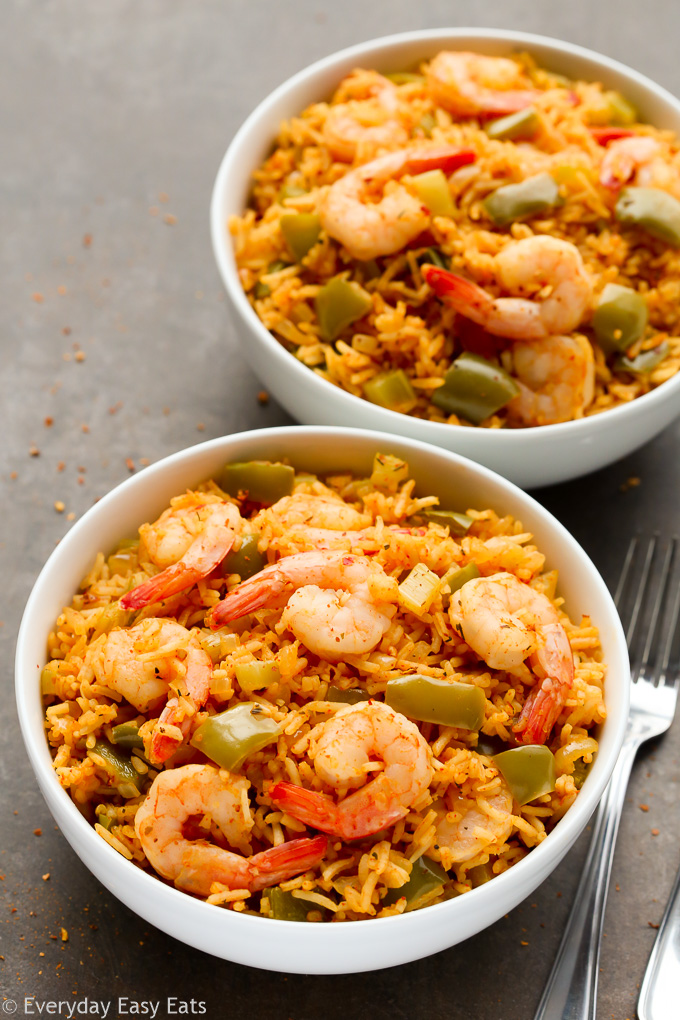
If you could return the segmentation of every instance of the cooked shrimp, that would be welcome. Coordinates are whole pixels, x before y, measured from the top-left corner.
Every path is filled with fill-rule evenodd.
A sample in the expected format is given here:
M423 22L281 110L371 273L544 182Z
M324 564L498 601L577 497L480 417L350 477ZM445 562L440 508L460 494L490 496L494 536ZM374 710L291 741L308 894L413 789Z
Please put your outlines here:
M362 654L372 650L379 642L388 629L396 608L388 600L396 600L397 582L367 557L352 555L340 550L316 550L290 555L267 567L235 588L213 609L210 625L213 629L264 606L286 605L281 620L310 651L324 658L339 659L348 654Z
M105 641L102 655L93 657L93 667L98 680L121 695L140 712L145 713L157 705L174 688L182 697L171 697L164 709L151 737L148 752L155 763L165 762L178 748L188 733L195 712L205 704L209 694L212 665L210 658L188 630L173 620L148 618L131 628L110 631Z
M276 783L269 791L270 799L287 813L313 827L345 839L354 839L372 834L406 816L410 808L429 787L433 773L430 748L415 724L383 703L370 701L340 709L333 718L322 724L311 754L316 772L324 782L335 788L356 790L337 803L324 795L287 782ZM376 758L383 760L384 768L374 779L366 782Z
M449 616L452 624L472 650L493 669L503 670L527 683L535 684L524 706L515 730L523 743L545 743L573 685L574 661L568 637L555 608L547 597L507 572L470 580L452 595L449 606ZM528 659L532 670L525 664Z
M400 251L429 225L431 214L421 200L397 180L406 174L417 174L434 169L441 169L448 173L475 160L475 154L470 150L462 150L449 146L419 146L388 153L347 173L327 190L320 206L321 223L329 236L341 242L353 258L364 261ZM383 195L376 201L370 201L377 195Z
M388 79L375 71L368 80L365 71L362 77L362 95L344 102L330 106L322 130L324 140L334 158L350 164L360 152L363 161L373 158L380 149L395 149L406 144L410 135L401 118L396 86Z
M612 190L618 190L631 181L641 187L654 187L668 191L680 198L680 174L676 165L671 161L669 153L659 140L646 136L636 135L615 140L607 148L601 164L599 178L602 185Z
M326 837L297 839L246 858L243 854L248 852L248 835L253 823L249 816L247 795L250 784L246 779L208 765L188 765L164 771L157 776L135 817L135 829L147 858L157 872L181 889L199 896L208 896L214 882L235 889L257 891L285 880L316 866L324 856L327 844ZM236 853L203 839L190 841L184 834L185 825L193 816L207 816L227 843L241 851Z
M432 265L423 266L423 277L440 299L464 316L484 327L489 333L515 340L536 340L573 331L590 312L592 301L592 285L579 251L573 244L557 238L541 235L510 242L495 256L494 265L498 285L502 290L517 294L535 292L536 298L514 297L494 297L475 283Z
M370 514L362 513L339 497L331 495L295 493L284 497L271 507L263 511L261 515L264 522L275 520L281 527L276 529L269 541L269 548L283 556L305 549L344 549L348 551L355 545L361 543L372 522Z
M142 525L140 535L154 564L164 569L158 574L127 593L119 601L124 609L138 609L187 589L212 572L230 550L240 524L240 515L236 505L202 493L189 492L171 501L171 505L155 523Z
M463 796L452 784L449 788L444 803L437 808L436 843L442 865L448 871L453 865L469 861L481 854L497 854L512 832L512 795L505 781L499 775L498 784L472 798Z
M527 426L547 425L571 420L580 416L594 398L595 370L593 350L586 338L580 335L549 337L539 340L514 344L511 353L514 377L520 388L520 393L506 406L509 417Z
M507 58L484 56L476 53L461 51L457 52L443 51L433 58L427 69L427 83L435 101L453 114L460 116L493 115L509 114L525 108L535 101L538 91L524 87L528 81L518 64Z

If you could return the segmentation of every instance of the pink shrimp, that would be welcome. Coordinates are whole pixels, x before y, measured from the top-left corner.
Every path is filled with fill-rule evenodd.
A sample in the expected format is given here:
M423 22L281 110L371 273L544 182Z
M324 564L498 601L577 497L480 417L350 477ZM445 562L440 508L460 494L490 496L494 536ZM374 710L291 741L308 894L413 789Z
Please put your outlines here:
M152 763L161 764L168 760L179 748L189 734L196 711L204 705L210 693L210 682L212 675L212 664L210 658L202 648L189 645L185 659L187 696L169 699L155 727L150 741L149 756Z
M592 285L579 251L575 245L557 238L542 235L509 242L494 258L498 284L503 290L519 293L546 291L540 300L517 297L494 297L486 290L469 280L433 265L423 265L423 277L439 298L458 312L480 325L489 333L514 340L536 340L572 332L589 312L592 300Z
M240 522L240 515L237 507L216 497L199 493L190 492L172 500L172 504L155 523L142 525L140 535L154 564L165 569L121 597L120 604L123 609L135 610L182 592L207 576L219 565L231 548Z
M388 603L397 598L397 582L367 557L349 554L341 550L312 550L284 557L236 587L212 610L210 626L214 629L263 607L276 608L287 605L281 620L309 650L320 656L336 660L350 654L362 654L372 650L387 631L397 607Z
M601 163L599 177L601 185L611 190L618 190L633 179L638 184L645 186L658 186L663 187L663 183L654 185L657 180L665 181L671 171L667 160L661 156L663 148L659 141L647 136L636 135L615 140L609 145ZM672 175L677 181L677 170Z
M272 886L314 867L322 860L327 848L327 838L321 837L296 839L248 857L241 855L246 852L253 823L248 807L247 795L250 783L244 778L207 765L187 765L159 773L135 816L135 829L147 858L157 872L183 890L204 897L208 896L214 882L232 889L256 891ZM203 839L190 841L184 834L184 828L191 816L208 816L225 841L242 852L236 853Z
M350 171L328 188L320 208L321 223L328 235L341 243L353 258L364 261L399 251L426 229L431 220L431 214L420 198L401 184L394 183L377 202L369 199L406 174L419 174L429 170L440 169L447 173L474 161L477 155L471 150L462 150L452 146L420 146L390 152Z
M339 710L334 717L321 725L311 754L317 775L334 788L361 787L338 803L323 794L286 782L277 782L269 791L270 799L284 811L314 828L349 840L372 834L406 816L410 808L428 788L432 778L431 751L416 725L384 703L368 701ZM375 757L382 758L385 767L374 779L365 783Z
M449 607L449 616L454 627L474 652L493 669L501 669L527 683L536 683L525 703L514 731L522 743L545 743L562 709L572 687L574 676L574 660L567 634L554 607L548 598L508 572L468 581L452 596ZM526 664L527 659L531 664L532 670Z
M443 51L434 57L427 68L427 83L435 101L455 115L466 117L475 116L489 116L513 113L525 108L534 102L539 93L533 89L516 87L527 83L527 79L519 65L508 58L486 56L471 52L459 51Z

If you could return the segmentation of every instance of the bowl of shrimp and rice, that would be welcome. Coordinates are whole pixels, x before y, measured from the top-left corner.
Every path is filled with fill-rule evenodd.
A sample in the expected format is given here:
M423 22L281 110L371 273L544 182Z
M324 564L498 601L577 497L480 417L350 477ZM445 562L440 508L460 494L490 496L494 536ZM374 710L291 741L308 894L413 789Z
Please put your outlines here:
M611 596L592 563L568 532L540 505L507 480L457 455L404 437L355 429L296 426L236 434L176 453L121 484L84 515L55 549L30 595L17 641L16 694L23 736L43 795L59 827L85 865L119 899L148 922L189 945L225 959L259 968L295 973L349 973L397 965L444 949L490 926L532 892L558 864L585 827L604 790L622 743L628 708L628 665L625 641ZM367 478L374 468L376 453L405 461L411 479L404 498L438 496L440 506L482 510L500 531L513 518L515 539L491 538L487 551L507 548L528 558L542 578L558 578L557 590L572 621L586 616L586 630L574 632L587 649L596 626L606 669L604 722L592 729L598 748L577 796L572 783L568 807L550 831L529 842L492 880L420 909L372 908L363 923L324 923L301 923L229 908L228 896L210 902L198 868L189 879L148 852L151 867L139 868L102 829L84 816L59 780L47 740L40 679L49 655L46 637L101 553L119 548L121 540L159 518L171 501L219 476L226 463L260 461L291 463L303 492L309 491L310 475ZM247 875L265 874L250 884L257 890L314 865L329 842L323 832L342 832L344 840L375 831L375 816L367 823L358 810L324 820L322 808L332 808L328 797L311 794L278 772L269 794L296 822L295 839L264 853L261 871L236 832L230 837L228 827L240 813L249 782L236 775L212 807L227 816L224 828L235 850L230 856ZM359 608L371 619L358 618L349 600L350 623L334 630L323 604L303 604L309 586L290 597L281 626L321 658L360 662L362 649L371 648L389 626L394 610L389 605ZM343 581L313 577L324 588L340 585L358 594L366 578L359 573L366 556L331 551L294 553L280 547L284 557L213 604L211 626L224 627L278 597L282 568L288 569L294 588L309 581L309 572L295 582L295 566L321 554L326 572L348 571ZM204 810L218 776L216 768L194 763L164 769L160 763L158 776L138 810L137 830L169 828L171 841L183 818L177 818L178 797L189 814ZM387 763L387 745L409 747L410 784L420 783L417 760L432 755L417 726L380 698L341 706L323 731L328 770L352 720L371 717ZM150 742L149 760L163 763L184 740L174 698L169 699L161 719L171 724L153 731L166 738ZM178 581L171 564L122 596L130 608L170 594ZM466 625L464 593L505 584L512 598L519 582L503 573L462 586L450 616ZM187 680L199 701L205 652L192 639L185 658ZM204 552L217 546L220 536L211 536L182 568L196 571L191 583L215 568ZM529 713L529 742L544 740L557 715L547 721L538 697ZM217 495L207 502L216 508L204 531L235 525L233 505ZM142 689L139 673L124 694L140 711L158 695L154 687ZM162 640L172 643L171 629L187 630L171 617L150 622L142 611L135 629L154 623L168 629ZM107 640L123 641L123 647L107 646L110 659L125 659L127 630L114 628ZM341 527L367 525L349 504ZM394 541L409 541L408 526L391 525ZM324 526L306 538L318 545L330 522L318 518ZM153 549L158 563L173 558L172 548ZM93 710L107 713L112 701L100 698ZM535 590L521 583L526 598L542 602ZM343 640L342 654L327 647L328 640ZM51 741L61 708L47 723ZM374 797L369 813L390 808ZM365 642L362 627L379 629ZM341 501L334 495L328 505L336 512ZM152 669L144 683L159 682ZM86 798L99 795L96 781ZM494 801L489 816L502 811ZM605 675L595 661L596 675Z
M297 420L306 424L351 424L401 434L450 449L498 471L523 487L542 486L580 476L617 460L649 440L678 415L680 346L673 332L678 280L672 247L664 255L663 281L648 260L661 257L641 244L621 269L616 240L606 242L605 208L592 165L587 172L589 197L536 226L531 219L505 226L491 239L483 216L477 240L475 204L461 206L473 232L459 236L440 221L421 223L422 207L401 188L385 192L378 225L358 212L362 187L407 174L424 177L443 172L463 190L476 165L487 189L520 173L522 160L530 160L526 142L516 142L517 166L488 151L489 140L478 142L484 157L471 151L464 123L458 145L409 138L389 117L369 130L376 158L358 157L357 141L341 120L341 104L316 113L340 86L351 97L351 75L358 67L381 79L398 72L420 71L429 60L429 77L453 54L464 76L476 73L464 61L491 59L493 74L504 72L508 57L526 52L539 68L584 85L587 106L589 82L602 94L619 94L638 112L643 131L679 132L680 102L652 81L613 60L571 44L518 32L462 28L415 32L371 41L322 59L275 89L246 120L227 149L215 182L210 213L213 248L245 354L266 387ZM502 409L476 427L427 402L428 387L441 385L447 362L439 347L455 313L472 323L461 340L464 347L511 367L521 392L510 404L515 420ZM653 343L670 352L654 374L616 375L611 362L579 329L588 329L593 308L607 280L628 283L639 258L644 263L636 281L656 317ZM301 186L274 200L277 182L305 174L287 162L296 130L303 131L298 148L317 146L317 183L322 185L319 212L323 230L313 263L302 261L307 274L296 274L286 242L282 248L277 215L305 219L315 208ZM333 272L332 287L346 277L372 298L374 313L358 321L358 338L345 328L331 344L318 344L324 328L314 315L315 295ZM621 182L646 155L637 149L662 143L624 128L595 128L588 160L602 160L600 179L608 196L620 194ZM464 274L483 279L493 250L495 279L502 293L519 294L539 277L547 284L541 300L494 299ZM368 390L399 373L408 390L403 412ZM464 267L462 275L428 263L426 246L443 237L447 258ZM501 85L504 113L526 106L525 93ZM550 155L555 176L567 175L557 150ZM302 111L311 111L309 138L299 126ZM256 268L263 251L271 261L264 270ZM397 281L398 301L390 290L401 258ZM497 246L505 232L513 239L500 251ZM467 116L478 113L476 93ZM389 219L390 201L399 212Z

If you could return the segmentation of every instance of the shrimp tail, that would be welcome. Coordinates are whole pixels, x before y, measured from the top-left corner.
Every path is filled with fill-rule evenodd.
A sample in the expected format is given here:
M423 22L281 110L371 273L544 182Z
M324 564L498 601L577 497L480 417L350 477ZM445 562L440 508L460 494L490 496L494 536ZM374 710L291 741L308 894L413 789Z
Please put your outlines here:
M179 699L173 697L167 703L152 733L148 753L150 761L155 764L163 764L176 752L183 742L189 721L180 705Z
M313 838L301 838L290 841L257 854L250 858L249 864L254 873L253 890L266 888L313 868L320 863L326 853L328 841L325 836L317 836Z
M422 269L423 278L441 300L452 307L461 314L477 321L486 319L493 309L494 301L481 287L463 277L433 265L424 265Z
M227 594L225 598L214 607L210 615L209 626L213 629L217 629L232 620L240 618L262 607L271 605L273 601L288 590L289 586L284 577L273 572L267 575L263 572L254 576Z
M599 145L605 147L611 142L624 138L633 137L637 132L626 128L609 126L600 128L592 127L589 129L592 136Z
M545 744L566 700L567 690L562 684L551 678L547 678L541 682L540 687L535 688L526 700L518 721L513 730L518 737L519 742L525 744Z
M434 169L441 169L445 174L449 174L463 166L473 163L476 159L476 153L472 150L459 150L446 146L424 149L421 154L415 155L409 158L404 167L404 171L415 175Z
M119 601L121 608L128 610L137 610L155 602L164 600L189 588L210 574L222 561L233 545L235 534L232 529L219 529L219 534L215 535L216 529L212 529L197 540L182 558L145 582L123 595Z
M282 780L270 788L269 795L273 803L293 817L316 829L333 834L337 832L337 806L329 797Z

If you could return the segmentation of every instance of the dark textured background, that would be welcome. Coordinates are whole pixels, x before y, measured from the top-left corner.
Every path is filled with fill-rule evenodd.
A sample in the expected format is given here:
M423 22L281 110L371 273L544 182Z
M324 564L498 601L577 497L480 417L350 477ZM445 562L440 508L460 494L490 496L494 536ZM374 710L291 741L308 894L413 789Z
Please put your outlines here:
M13 709L12 661L19 616L37 572L70 523L133 469L202 439L290 420L274 403L258 406L258 383L241 357L208 243L208 201L218 163L239 122L271 88L311 61L345 45L393 31L452 24L528 29L585 44L630 64L677 93L680 87L674 0L485 1L431 0L428 4L309 0L108 0L3 0L0 4L0 482L2 497L0 564L7 600L1 609L0 652L6 720L0 732L0 995L23 1004L24 996L63 1000L176 997L206 1001L209 1017L255 1017L262 1020L333 1020L347 1017L523 1020L532 1016L561 935L586 849L584 839L533 897L492 928L442 954L397 969L348 977L288 977L232 965L194 951L150 928L110 896L78 861L48 815L24 752ZM633 1018L637 989L680 855L680 820L677 809L678 727L639 757L634 773L616 855L601 963L600 1017ZM572 530L607 576L615 575L629 534L638 526L677 530L680 469L677 424L641 451L597 475L537 493L539 498Z

